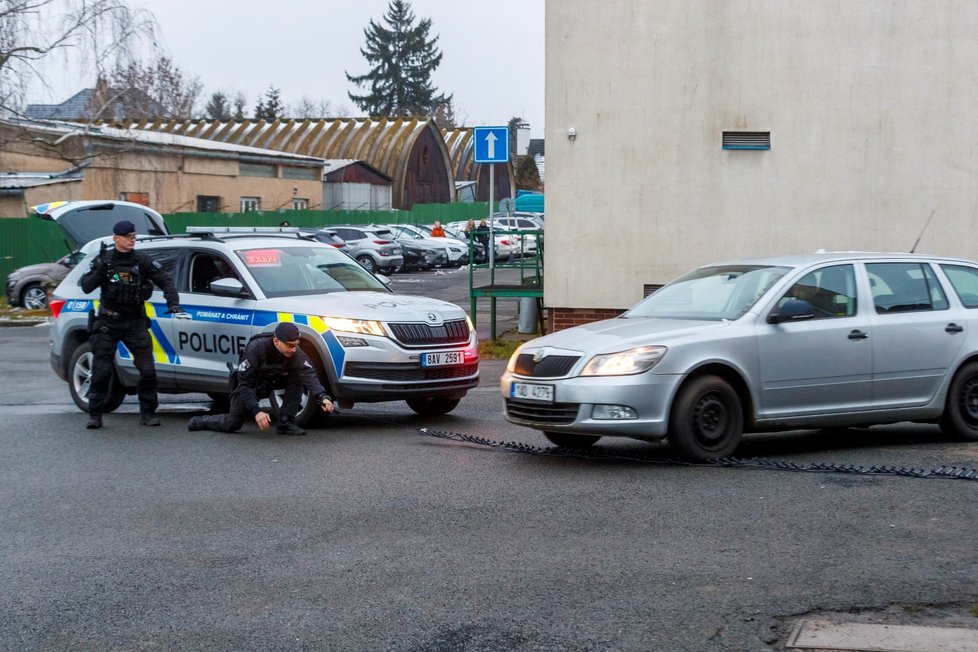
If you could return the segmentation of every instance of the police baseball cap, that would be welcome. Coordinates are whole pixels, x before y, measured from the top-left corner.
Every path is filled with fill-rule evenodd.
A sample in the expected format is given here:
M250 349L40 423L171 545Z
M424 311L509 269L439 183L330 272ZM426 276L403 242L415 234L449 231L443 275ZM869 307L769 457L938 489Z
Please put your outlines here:
M123 220L116 223L113 227L113 233L116 235L127 235L136 231L135 225L131 221Z
M280 341L285 342L294 342L300 339L300 333L298 328L294 323L288 322L282 322L277 325L274 332L274 336Z

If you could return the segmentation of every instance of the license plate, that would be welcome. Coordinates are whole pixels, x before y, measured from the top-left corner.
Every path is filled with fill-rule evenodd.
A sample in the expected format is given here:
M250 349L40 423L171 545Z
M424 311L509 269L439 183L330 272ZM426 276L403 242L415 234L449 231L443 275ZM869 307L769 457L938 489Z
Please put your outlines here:
M514 382L511 386L510 396L514 399L548 402L553 404L554 398L554 386Z
M449 352L426 353L421 356L421 366L426 367L460 365L464 363L464 353L460 351Z

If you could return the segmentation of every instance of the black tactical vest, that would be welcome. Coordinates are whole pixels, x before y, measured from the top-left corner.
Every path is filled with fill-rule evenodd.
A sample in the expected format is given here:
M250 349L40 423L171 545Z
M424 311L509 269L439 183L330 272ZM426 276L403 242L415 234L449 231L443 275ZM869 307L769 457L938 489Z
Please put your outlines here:
M141 308L143 303L152 293L152 285L149 279L141 279L141 273L136 255L127 256L120 256L114 253L106 261L101 288L102 292L102 300L116 309L126 311L135 311Z

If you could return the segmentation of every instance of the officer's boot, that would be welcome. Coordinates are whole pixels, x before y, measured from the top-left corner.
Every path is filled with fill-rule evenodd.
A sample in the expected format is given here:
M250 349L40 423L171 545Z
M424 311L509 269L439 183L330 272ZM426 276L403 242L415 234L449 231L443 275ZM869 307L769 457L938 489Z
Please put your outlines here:
M300 428L295 422L293 417L287 417L283 416L278 423L277 428L277 434L284 435L301 436L306 434L306 431Z
M102 416L99 414L90 414L88 422L86 426L87 429L98 429L102 427Z
M190 431L207 430L207 416L194 416L188 421L187 428Z
M139 423L144 426L150 426L154 427L162 425L158 417L156 417L154 413L141 413Z

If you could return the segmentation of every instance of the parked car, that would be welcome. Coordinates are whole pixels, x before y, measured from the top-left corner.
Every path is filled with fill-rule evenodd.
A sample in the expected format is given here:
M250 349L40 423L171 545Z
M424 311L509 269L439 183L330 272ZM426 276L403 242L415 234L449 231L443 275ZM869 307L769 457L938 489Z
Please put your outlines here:
M850 427L908 421L938 423L947 434L978 442L978 263L966 260L906 254L829 253L728 261L696 269L661 288L617 318L566 329L525 343L514 353L500 381L508 421L537 429L557 445L590 446L604 435L667 440L680 455L697 461L733 455L744 431Z
M32 207L33 213L38 217L56 222L64 233L68 245L73 251L56 261L29 265L18 268L9 274L6 281L6 292L8 303L12 306L19 306L29 309L44 309L48 303L47 288L52 288L65 278L82 257L78 249L90 240L112 234L112 226L118 221L127 219L133 222L139 235L164 235L170 233L160 213L142 205L114 200L93 201L64 201L52 202Z
M395 272L403 266L404 260L401 246L394 241L394 235L384 227L356 225L341 225L329 227L350 247L348 253L369 271L390 274Z
M349 248L345 242L334 230L327 228L322 228L311 231L303 231L303 233L307 233L318 241L332 246L345 253L349 253Z
M358 402L403 401L416 413L429 415L451 412L468 390L479 384L479 358L476 334L464 310L453 304L432 298L395 294L376 276L337 249L295 233L269 233L260 228L190 227L188 236L139 238L137 247L169 272L179 292L184 313L169 314L158 288L145 305L152 338L160 393L206 392L216 399L226 398L228 390L228 363L236 363L250 336L272 331L278 321L293 321L300 329L302 346L324 385L340 406L351 407ZM78 285L79 277L98 253L101 242L95 240L82 248L85 257L52 294L51 367L66 382L73 400L81 410L87 410L92 358L87 319L98 297L97 291L86 295ZM119 407L126 394L136 392L139 375L128 350L121 344L114 358L114 371L107 401L107 412ZM325 415L306 395L296 422L305 427ZM280 390L270 396L270 409L277 413L283 397Z
M437 246L444 248L447 258L446 266L457 267L468 263L467 244L452 237L442 236L436 237L432 235L432 229L421 225L401 224L389 225L404 237L414 236Z
M471 242L472 250L472 262L478 264L485 263L487 259L484 245L476 239L473 238ZM469 241L468 235L461 231L445 226L444 228L447 235L450 237L460 241L468 247ZM469 261L466 256L465 261L466 265Z
M494 225L494 230L497 231L494 235L494 250L495 260L504 260L520 254L521 244L519 233L511 232L498 225ZM446 230L450 230L458 232L463 232L467 222L458 221L460 222L451 222L445 225ZM422 227L420 228L427 228L430 233L430 227Z
M32 310L38 310L46 308L48 304L48 288L52 289L66 276L82 257L80 251L75 251L54 262L39 263L25 266L16 269L9 274L6 281L6 293L8 304L12 306L18 306Z
M384 227L390 230L394 235L396 241L403 247L411 245L420 254L422 248L434 253L434 261L426 268L447 266L453 256L459 256L453 251L449 251L449 243L443 238L427 237L409 225L391 224ZM406 256L405 265L410 266Z

